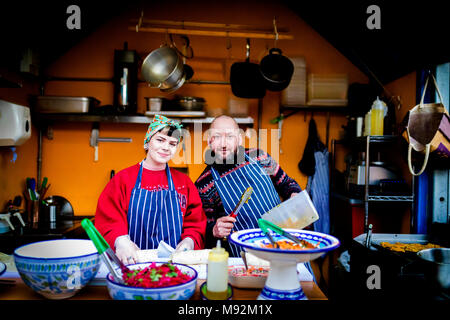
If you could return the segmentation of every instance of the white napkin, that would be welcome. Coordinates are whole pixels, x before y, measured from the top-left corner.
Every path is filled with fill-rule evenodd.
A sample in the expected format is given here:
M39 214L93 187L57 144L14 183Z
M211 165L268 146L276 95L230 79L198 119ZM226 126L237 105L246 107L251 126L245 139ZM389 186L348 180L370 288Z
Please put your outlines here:
M168 258L172 255L171 254L176 250L168 244L163 241L160 241L160 242L157 249L157 254L158 258Z

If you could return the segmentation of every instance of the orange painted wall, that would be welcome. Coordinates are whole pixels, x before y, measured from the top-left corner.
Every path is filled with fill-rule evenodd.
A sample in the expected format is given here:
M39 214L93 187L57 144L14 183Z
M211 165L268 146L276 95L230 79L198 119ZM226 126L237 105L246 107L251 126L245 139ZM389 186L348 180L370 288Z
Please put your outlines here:
M94 150L89 144L91 123L62 123L54 125L54 140L43 139L43 154L42 175L48 177L52 186L48 193L65 197L72 203L76 215L89 215L94 214L98 197L108 180L111 168L118 171L137 162L144 157L142 144L147 125L127 124L100 124L100 137L132 137L133 143L99 143L99 162L94 162ZM144 10L144 19L155 19L195 21L251 25L257 27L272 27L272 17L276 16L279 27L288 28L295 40L280 40L277 45L289 57L304 56L308 73L347 73L350 82L368 83L368 78L323 38L294 13L282 5L275 2L247 1L229 1L222 3L200 1L151 3ZM137 51L143 59L151 51L159 47L165 40L164 34L127 31L130 19L139 17L141 8L136 8L105 24L53 63L46 71L47 75L67 77L95 77L108 78L113 76L113 65L114 49L122 49L124 41L128 41L128 48ZM227 80L227 71L233 62L245 60L245 39L231 39L232 49L227 53L227 38L190 36L191 44L194 50L195 57L188 61L195 71L194 79L209 80ZM310 113L305 118L303 111L284 120L281 143L282 155L273 154L284 170L304 188L308 179L296 168L306 143ZM94 96L104 105L113 103L113 83L52 81L46 84L45 95ZM186 84L174 94L205 97L209 109L220 108L226 111L228 100L232 95L230 87L223 85L204 85ZM262 129L277 129L277 125L270 124L270 120L278 115L280 93L268 92L263 102ZM273 40L251 40L251 62L257 62L267 53L266 49L273 46ZM138 112L145 112L145 96L163 96L159 90L140 84L138 91ZM332 113L330 124L330 139L339 137L339 133L346 120L343 115ZM326 120L325 113L315 112L314 117L321 137L324 141ZM204 168L203 164L189 165L189 175L194 181ZM249 103L249 114L257 121L257 101L253 98ZM270 135L265 150L271 152ZM34 158L28 161L28 166L35 168ZM6 188L18 188L8 180ZM30 148L35 148L36 144L30 141ZM202 142L202 148L206 148L206 142Z

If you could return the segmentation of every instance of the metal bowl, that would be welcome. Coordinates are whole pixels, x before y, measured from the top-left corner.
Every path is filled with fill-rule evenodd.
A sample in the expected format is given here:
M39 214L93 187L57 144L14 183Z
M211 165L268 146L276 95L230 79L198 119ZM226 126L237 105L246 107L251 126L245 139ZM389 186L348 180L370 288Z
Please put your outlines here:
M450 298L450 248L433 248L419 251L417 254L423 261L426 265L425 276L430 282L434 286L443 294Z
M185 111L202 111L204 107L206 102L205 99L198 97L180 97L174 100L174 104L175 104Z

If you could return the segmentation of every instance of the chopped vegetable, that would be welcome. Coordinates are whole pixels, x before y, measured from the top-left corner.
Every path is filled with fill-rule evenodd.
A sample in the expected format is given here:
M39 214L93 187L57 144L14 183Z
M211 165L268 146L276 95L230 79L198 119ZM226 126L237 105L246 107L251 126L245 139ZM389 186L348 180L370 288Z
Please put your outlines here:
M167 263L157 266L155 262L142 269L129 270L126 266L122 272L123 276L122 277L125 284L129 286L148 288L155 288L166 287L175 285L185 283L192 279L193 277L183 273L180 269L170 263Z
M309 242L305 240L300 240L302 244L298 244L290 241L285 240L276 241L279 247L279 249L300 250L308 249L312 249L316 248L316 246ZM268 248L273 248L273 244L265 244L261 247Z
M239 268L235 268L231 267L228 269L232 272L233 276L240 277L267 277L269 272L269 268L267 267L249 266L247 271L245 267Z

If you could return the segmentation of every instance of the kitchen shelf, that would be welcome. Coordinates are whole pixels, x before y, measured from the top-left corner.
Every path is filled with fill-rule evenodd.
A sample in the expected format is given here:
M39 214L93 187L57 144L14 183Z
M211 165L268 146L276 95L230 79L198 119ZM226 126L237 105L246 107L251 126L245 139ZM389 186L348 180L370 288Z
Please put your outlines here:
M6 75L6 76L0 73L0 88L22 88L23 86L22 82L19 80L14 78L14 77Z
M392 195L368 195L367 200L368 201L378 201L376 202L385 201L405 202L412 202L414 201L414 197L409 195L405 195L401 196L401 195L396 196Z
M348 146L358 150L364 150L364 163L370 163L370 153L371 147L375 147L388 146L392 148L399 140L399 135L382 135L380 136L372 136L356 137L351 139L339 140L332 140L332 168L335 168L335 159L336 145ZM412 180L411 191L410 193L400 194L383 194L370 192L369 189L370 173L370 165L365 167L365 175L364 179L365 183L364 188L364 198L362 199L364 206L364 232L367 232L369 228L369 203L380 202L397 202L410 203L412 213L414 210L414 179ZM410 223L412 229L413 225L412 214Z
M114 123L124 123L147 124L152 122L152 116L134 115L99 115L77 114L35 114L37 121L41 123L56 122L91 122ZM184 113L180 113L177 117L176 113L169 116L174 119L179 119L181 123L211 123L214 118L212 117L196 118L186 117ZM251 117L236 117L235 119L238 124L244 124L253 125L255 120ZM164 111L157 114L165 115Z
M399 141L399 136L395 135L384 135L380 136L369 136L369 143L374 144L372 143L379 144L385 144L394 143L398 141ZM367 142L367 136L363 136L361 137L355 137L351 139L347 139L335 140L335 144L339 144L343 145L365 147Z
M328 112L345 112L349 109L348 108L347 106L335 106L315 105L280 105L280 112L289 111L296 111L294 112L303 111L309 111Z

